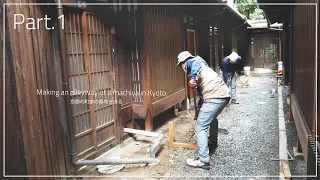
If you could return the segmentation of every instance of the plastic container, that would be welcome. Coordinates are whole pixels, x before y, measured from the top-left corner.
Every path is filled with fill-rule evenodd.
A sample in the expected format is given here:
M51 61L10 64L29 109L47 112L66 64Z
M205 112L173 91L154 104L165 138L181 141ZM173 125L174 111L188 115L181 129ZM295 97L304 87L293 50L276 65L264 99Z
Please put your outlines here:
M282 63L284 62L280 61L278 63L278 74L282 74L283 70L283 68Z
M244 74L247 76L251 75L250 74L250 67L249 66L245 66L244 69Z

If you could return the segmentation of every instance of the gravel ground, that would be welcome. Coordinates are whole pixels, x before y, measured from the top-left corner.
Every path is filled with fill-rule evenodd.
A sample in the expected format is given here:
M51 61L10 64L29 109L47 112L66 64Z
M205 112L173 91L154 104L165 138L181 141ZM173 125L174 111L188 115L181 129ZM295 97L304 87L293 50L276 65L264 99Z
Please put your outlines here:
M195 157L196 153L195 149L173 148L168 147L168 131L167 124L157 130L165 135L157 156L160 160L160 163L154 166L126 165L124 169L107 177L100 177L104 179L171 179L175 177L178 179L193 179L196 177L202 177L199 179L211 179L215 176L221 176L214 179L241 179L236 176L279 176L279 161L273 159L279 159L278 105L277 83L271 81L271 76L265 75L251 78L249 87L237 88L237 99L240 104L229 104L218 118L219 122L219 129L225 129L229 131L229 134L219 133L218 142L218 147L215 152L211 155L211 167L210 171L188 167L185 162L185 159ZM171 119L174 123L174 136L176 142L195 143L194 130L195 121L193 120L194 110L187 111L183 111L179 117ZM125 151L119 152L121 158L126 157L139 157L138 156L148 157L147 148L152 145L146 141L141 141L141 143L133 143L125 148L130 149L130 152L136 152L135 155L128 155L129 151L124 157ZM276 89L276 93L274 98L270 98L269 90ZM275 177L271 178L254 178L247 177L242 179L280 179ZM92 170L89 175L99 175L98 171ZM142 147L143 151L133 149L137 147Z

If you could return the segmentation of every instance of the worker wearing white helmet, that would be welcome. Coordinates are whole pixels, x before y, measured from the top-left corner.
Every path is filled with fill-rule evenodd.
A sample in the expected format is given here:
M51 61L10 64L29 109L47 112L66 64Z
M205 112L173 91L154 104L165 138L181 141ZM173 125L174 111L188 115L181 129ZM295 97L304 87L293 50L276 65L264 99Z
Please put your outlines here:
M197 88L199 93L202 97L203 101L199 114L197 118L196 128L196 136L198 148L198 158L194 159L188 159L187 163L189 166L207 169L210 169L210 164L209 162L210 158L209 154L208 137L208 129L217 121L217 117L228 103L229 103L230 99L230 90L216 72L211 69L205 61L199 56L195 56L191 55L188 51L182 51L178 56L178 65L190 76L190 80L187 85L192 88Z
M231 87L231 103L238 104L238 103L236 100L236 89L237 83L236 81L238 73L237 71L241 70L242 66L242 58L236 52L232 52L231 54L223 59L221 65L221 69L223 72L223 78L226 84Z

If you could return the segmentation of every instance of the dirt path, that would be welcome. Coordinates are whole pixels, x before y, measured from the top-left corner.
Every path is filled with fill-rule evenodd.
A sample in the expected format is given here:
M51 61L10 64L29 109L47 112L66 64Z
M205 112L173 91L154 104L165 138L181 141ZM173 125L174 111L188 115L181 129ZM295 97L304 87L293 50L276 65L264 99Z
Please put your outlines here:
M179 179L191 179L196 176L206 177L221 176L279 176L279 162L271 159L279 159L278 122L278 96L276 92L275 98L270 98L270 94L266 93L273 88L277 90L277 85L276 80L272 84L271 76L260 76L251 78L249 87L237 88L237 99L240 104L230 104L218 118L220 128L229 130L228 134L219 133L218 140L218 147L213 155L211 155L211 167L210 171L188 167L185 162L185 159L195 157L196 153L193 149L168 148L168 129L166 124L157 131L164 133L165 137L162 142L162 147L159 151L157 156L160 160L160 163L154 166L126 165L124 170L102 178L105 179L160 179L177 177ZM195 121L193 120L194 110L188 111L183 111L179 117L172 119L174 123L175 129L174 133L176 141L181 142L195 143L194 130ZM121 158L128 157L148 157L148 149L152 144L148 142L138 141L130 144L118 153ZM91 171L91 175L99 175L98 171ZM142 141L145 137L138 137ZM248 180L253 178L244 178ZM278 179L276 178L267 178L270 179Z

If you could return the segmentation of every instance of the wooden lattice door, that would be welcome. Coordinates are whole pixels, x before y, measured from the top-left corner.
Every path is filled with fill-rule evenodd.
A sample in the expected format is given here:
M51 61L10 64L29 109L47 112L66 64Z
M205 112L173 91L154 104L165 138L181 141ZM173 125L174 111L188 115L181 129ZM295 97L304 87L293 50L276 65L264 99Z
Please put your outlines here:
M73 110L73 119L75 126L76 147L80 156L85 155L92 151L100 149L111 142L109 141L115 141L117 136L115 114L115 95L111 92L115 92L115 79L112 66L111 53L110 33L107 25L97 16L91 13L83 11L84 12L72 12L66 13L66 25L65 29L67 40L67 52L69 75L70 91L75 93L71 94Z

